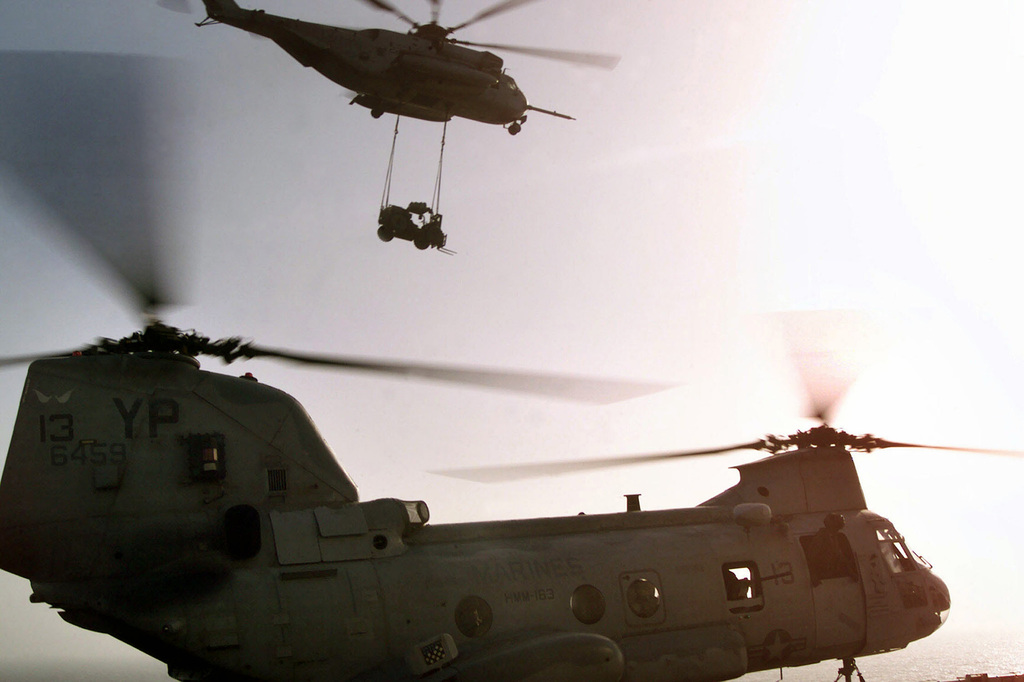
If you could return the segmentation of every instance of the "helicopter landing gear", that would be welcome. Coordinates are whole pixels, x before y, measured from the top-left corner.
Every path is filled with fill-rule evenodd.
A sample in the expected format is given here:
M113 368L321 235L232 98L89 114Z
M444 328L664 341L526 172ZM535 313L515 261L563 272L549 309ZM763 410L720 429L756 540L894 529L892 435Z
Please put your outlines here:
M373 119L379 119L385 113L383 109L376 108L372 108L370 113Z
M847 682L853 682L852 677L855 672L859 682L865 682L863 677L856 664L855 659L851 658L844 658L842 661L842 667L838 668L838 673L835 682L839 682L840 678L842 678Z
M524 116L510 124L507 128L508 132L513 136L517 134L521 131L522 127L522 123L526 122L527 116Z

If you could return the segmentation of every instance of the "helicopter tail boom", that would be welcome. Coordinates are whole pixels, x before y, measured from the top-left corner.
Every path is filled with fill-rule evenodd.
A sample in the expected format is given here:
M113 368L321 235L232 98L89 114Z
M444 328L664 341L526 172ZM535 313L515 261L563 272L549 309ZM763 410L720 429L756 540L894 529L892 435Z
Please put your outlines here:
M208 17L214 20L219 20L232 14L237 14L243 11L237 3L233 0L202 0L206 9Z

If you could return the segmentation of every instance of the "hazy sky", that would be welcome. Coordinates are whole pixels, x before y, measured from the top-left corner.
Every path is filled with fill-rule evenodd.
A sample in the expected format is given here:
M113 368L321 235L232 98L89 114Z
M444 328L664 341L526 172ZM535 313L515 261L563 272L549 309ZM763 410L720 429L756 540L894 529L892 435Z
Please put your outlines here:
M870 334L833 334L845 357L863 355L864 372L833 420L840 426L893 439L1022 449L1024 322L1020 313L1022 101L1024 11L1017 2L646 2L547 0L469 28L463 39L619 53L621 64L611 73L506 54L506 66L534 105L576 115L575 122L531 114L520 135L461 119L449 124L441 210L455 257L376 240L375 229L394 118L373 119L335 86L264 41L138 0L57 1L1 0L0 50L59 50L155 55L178 58L173 151L158 160L169 176L162 218L172 228L188 303L164 311L166 322L213 336L245 335L270 346L380 357L651 380L678 387L657 395L606 407L254 362L244 368L302 401L365 498L426 499L436 523L624 509L622 494L640 492L645 509L696 505L735 482L730 466L758 457L752 453L490 486L435 476L432 469L715 446L803 428L804 401L777 311L852 308L874 316ZM1014 577L1024 561L1019 495L1024 459L891 450L857 458L870 508L890 518L949 584L954 604L950 620L933 639L951 647L970 629L1002 629L1021 636L1024 587ZM127 295L8 168L0 166L0 356L74 347L100 336L121 337L140 325ZM118 643L68 626L43 606L28 604L28 582L3 573L0 577L0 669L16 658L139 660ZM391 197L397 204L431 197L441 126L403 119ZM306 0L260 4L268 11L345 26L402 28L397 21L358 2ZM11 432L25 369L0 369L0 432ZM460 23L488 3L448 2L441 23ZM429 3L406 0L399 5L414 17L429 17Z

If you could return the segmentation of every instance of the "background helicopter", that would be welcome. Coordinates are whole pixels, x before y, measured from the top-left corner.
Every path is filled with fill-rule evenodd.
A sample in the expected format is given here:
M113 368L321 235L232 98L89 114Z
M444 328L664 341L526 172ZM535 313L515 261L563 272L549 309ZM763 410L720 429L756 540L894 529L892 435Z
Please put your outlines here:
M431 20L425 24L419 24L385 0L364 0L367 4L389 12L412 27L407 35L383 29L353 30L280 17L260 10L241 9L233 0L204 0L208 18L199 24L223 23L271 39L301 64L314 69L336 83L357 93L351 102L368 108L375 119L387 113L431 121L448 121L454 116L506 127L513 136L519 132L529 110L565 118L571 117L530 105L512 77L505 72L502 59L492 53L471 49L467 46L497 49L603 68L613 68L620 59L608 55L472 42L452 38L453 33L480 21L526 4L526 0L502 0L458 25L447 27L439 25L440 1L433 2Z
M242 330L271 345L596 374L672 378L684 385L671 394L597 410L496 395L351 377L340 391L337 376L257 365L257 376L300 396L368 498L393 493L430 500L435 521L621 510L623 491L641 492L647 510L696 503L733 482L727 467L753 455L631 468L488 488L417 473L472 462L508 462L738 442L786 428L801 405L773 324L734 315L734 309L864 304L870 307L917 301L935 317L914 319L848 397L835 423L900 439L994 445L1015 443L1012 296L1019 289L1010 263L1015 232L1002 226L1018 209L996 191L1014 176L1000 171L1000 157L1015 144L1013 93L985 86L986 64L1015 67L999 53L1014 23L994 9L965 17L903 5L907 24L850 8L737 14L724 5L641 14L608 8L605 23L580 22L577 44L599 48L627 37L630 67L616 80L581 73L581 90L559 94L562 83L528 62L517 75L536 98L580 111L596 92L607 106L576 125L537 129L501 159L477 158L471 174L452 166L471 219L494 228L467 239L472 261L442 267L391 254L369 255L358 235L325 228L360 221L360 198L376 195L379 179L338 178L338 160L361 156L391 138L368 117L338 137L336 107L346 107L313 72L302 78L272 50L255 50L243 34L213 42L175 17L136 2L75 7L41 17L36 3L9 3L1 32L4 46L195 54L180 103L187 113L177 145L202 160L177 177L186 188L162 215L186 227L191 296L203 306L165 311L168 319L222 337ZM995 660L991 644L1016 632L1017 588L977 564L979 550L1001 567L1018 562L1015 504L1020 465L1013 460L890 450L857 458L871 505L885 511L941 571L956 597L952 617L938 633L891 659L935 675L1020 667ZM4 355L75 346L96 331L123 336L139 324L71 240L37 229L58 219L15 197L19 186L5 160L3 283ZM2 663L70 657L130 659L124 648L69 627L28 599L24 581L4 579ZM927 85L939 73L964 102L989 104L989 125L978 136L965 130L969 111L945 106L916 117L917 108L945 99ZM852 112L872 88L885 62L874 120L890 137L886 155ZM895 186L901 206L925 224L926 263L912 235L887 219ZM25 372L3 370L2 421L10 427ZM928 41L942 23L964 39L987 38L961 55ZM979 311L1010 339L977 353ZM532 44L557 44L559 28L539 21L520 28ZM971 664L959 656L974 626L992 628ZM835 678L834 664L787 672L787 679ZM462 159L487 143L485 126L469 127ZM860 661L869 680L882 678L885 656ZM588 9L569 2L542 8L566 19ZM333 3L308 5L329 23L338 9ZM868 52L833 52L836 35ZM852 186L850 195L831 189L840 169ZM260 72L258 84L236 78L248 68ZM944 144L926 144L933 123ZM557 151L558 168L537 164ZM892 45L884 60L867 48ZM683 118L661 116L667 101ZM295 98L319 105L296 112ZM787 86L782 102L766 95ZM841 122L842 135L821 122Z

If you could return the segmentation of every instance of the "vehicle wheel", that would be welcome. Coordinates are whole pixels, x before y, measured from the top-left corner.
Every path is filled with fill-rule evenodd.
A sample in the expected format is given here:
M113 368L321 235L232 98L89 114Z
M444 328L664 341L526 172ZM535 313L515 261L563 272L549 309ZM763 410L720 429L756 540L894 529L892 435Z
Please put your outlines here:
M394 234L392 230L389 229L384 226L380 226L377 231L377 235L380 240L384 242L389 242L394 238Z
M418 234L414 239L414 244L417 249L423 250L427 249L430 245L430 241L428 236L422 234Z

